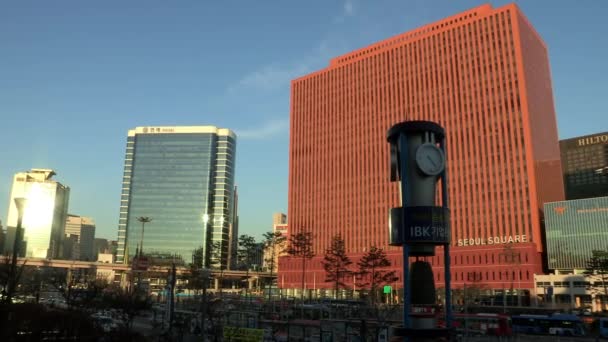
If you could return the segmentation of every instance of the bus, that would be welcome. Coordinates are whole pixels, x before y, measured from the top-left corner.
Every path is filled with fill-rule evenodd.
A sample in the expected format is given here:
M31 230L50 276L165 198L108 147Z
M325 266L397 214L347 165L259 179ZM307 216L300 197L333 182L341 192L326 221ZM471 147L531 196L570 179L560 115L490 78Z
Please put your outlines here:
M512 317L513 327L513 331L517 333L532 334L559 335L562 336L585 336L586 334L583 321L577 315L563 314L556 314L552 315L518 315Z
M598 319L599 333L602 338L608 338L608 317L602 317Z
M485 313L479 313L475 314L454 314L453 325L459 333L462 333L467 335L490 336L511 336L513 332L512 328L511 319L509 316L501 314Z

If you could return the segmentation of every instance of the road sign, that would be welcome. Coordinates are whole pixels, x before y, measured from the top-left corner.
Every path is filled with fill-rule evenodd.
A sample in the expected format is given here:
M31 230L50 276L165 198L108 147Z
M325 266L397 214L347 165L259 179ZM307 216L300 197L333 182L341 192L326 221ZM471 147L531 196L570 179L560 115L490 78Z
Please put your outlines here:
M392 287L389 285L385 285L383 289L383 293L386 294L390 294L392 291Z

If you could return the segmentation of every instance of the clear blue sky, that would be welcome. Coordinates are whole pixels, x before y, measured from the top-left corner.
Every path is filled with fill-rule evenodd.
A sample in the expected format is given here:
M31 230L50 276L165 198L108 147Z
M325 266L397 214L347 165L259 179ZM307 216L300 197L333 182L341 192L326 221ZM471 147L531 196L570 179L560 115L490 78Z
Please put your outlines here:
M329 1L166 1L162 0L128 1L8 1L0 0L0 209L0 220L5 221L12 174L32 168L54 168L58 174L57 179L71 187L70 213L93 217L97 223L98 236L116 239L123 160L127 129L144 125L213 125L234 129L239 136L237 148L237 181L240 192L241 232L258 236L271 228L272 212L287 211L289 80L328 65L329 58L482 4L478 1L427 0ZM517 2L549 46L560 138L608 130L608 114L605 101L608 96L608 27L605 20L608 1L530 1ZM492 1L495 7L507 1Z

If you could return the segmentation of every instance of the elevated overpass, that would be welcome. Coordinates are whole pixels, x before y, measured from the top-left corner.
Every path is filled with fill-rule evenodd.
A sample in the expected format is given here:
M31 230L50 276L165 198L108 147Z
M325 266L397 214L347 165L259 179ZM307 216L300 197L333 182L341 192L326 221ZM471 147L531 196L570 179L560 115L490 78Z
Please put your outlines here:
M61 268L71 270L89 270L98 274L103 274L114 279L118 274L123 278L129 278L121 276L143 271L133 271L129 265L125 264L70 260L35 258L18 258L17 264L34 267L48 267ZM221 278L226 280L230 279L239 281L248 280L250 283L256 279L266 279L270 278L270 272L265 272L226 270L210 270L210 276L215 279ZM170 265L164 266L150 266L145 272L156 274L163 273L168 274L171 269ZM188 267L181 266L175 268L178 275L186 274L191 271ZM7 263L11 259L5 256L0 256L0 264ZM272 277L277 277L275 272Z

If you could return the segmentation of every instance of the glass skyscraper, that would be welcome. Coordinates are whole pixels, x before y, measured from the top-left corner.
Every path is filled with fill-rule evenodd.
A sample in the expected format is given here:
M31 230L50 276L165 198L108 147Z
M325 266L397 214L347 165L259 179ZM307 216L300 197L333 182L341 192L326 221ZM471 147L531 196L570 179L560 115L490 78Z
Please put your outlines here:
M236 145L236 136L231 130L208 126L154 127L138 127L128 132L121 200L118 235L117 263L129 263L143 244L143 254L157 262L170 260L180 264L191 263L193 251L203 248L207 266L216 268L229 266L229 249L233 217L234 185L234 172ZM143 227L137 217L148 217L152 220Z
M15 198L26 198L23 214L21 242L19 248L19 255L23 257L46 258L50 259L62 257L62 246L69 200L70 188L52 179L56 173L50 169L32 169L32 170L15 174L13 181L9 205L7 225L7 237L4 248L4 253L11 253L15 242L16 228L18 217L18 211L14 201Z
M548 267L553 270L568 271L584 269L594 250L606 251L608 247L608 197L597 197L593 198L545 203L545 213L546 236Z

